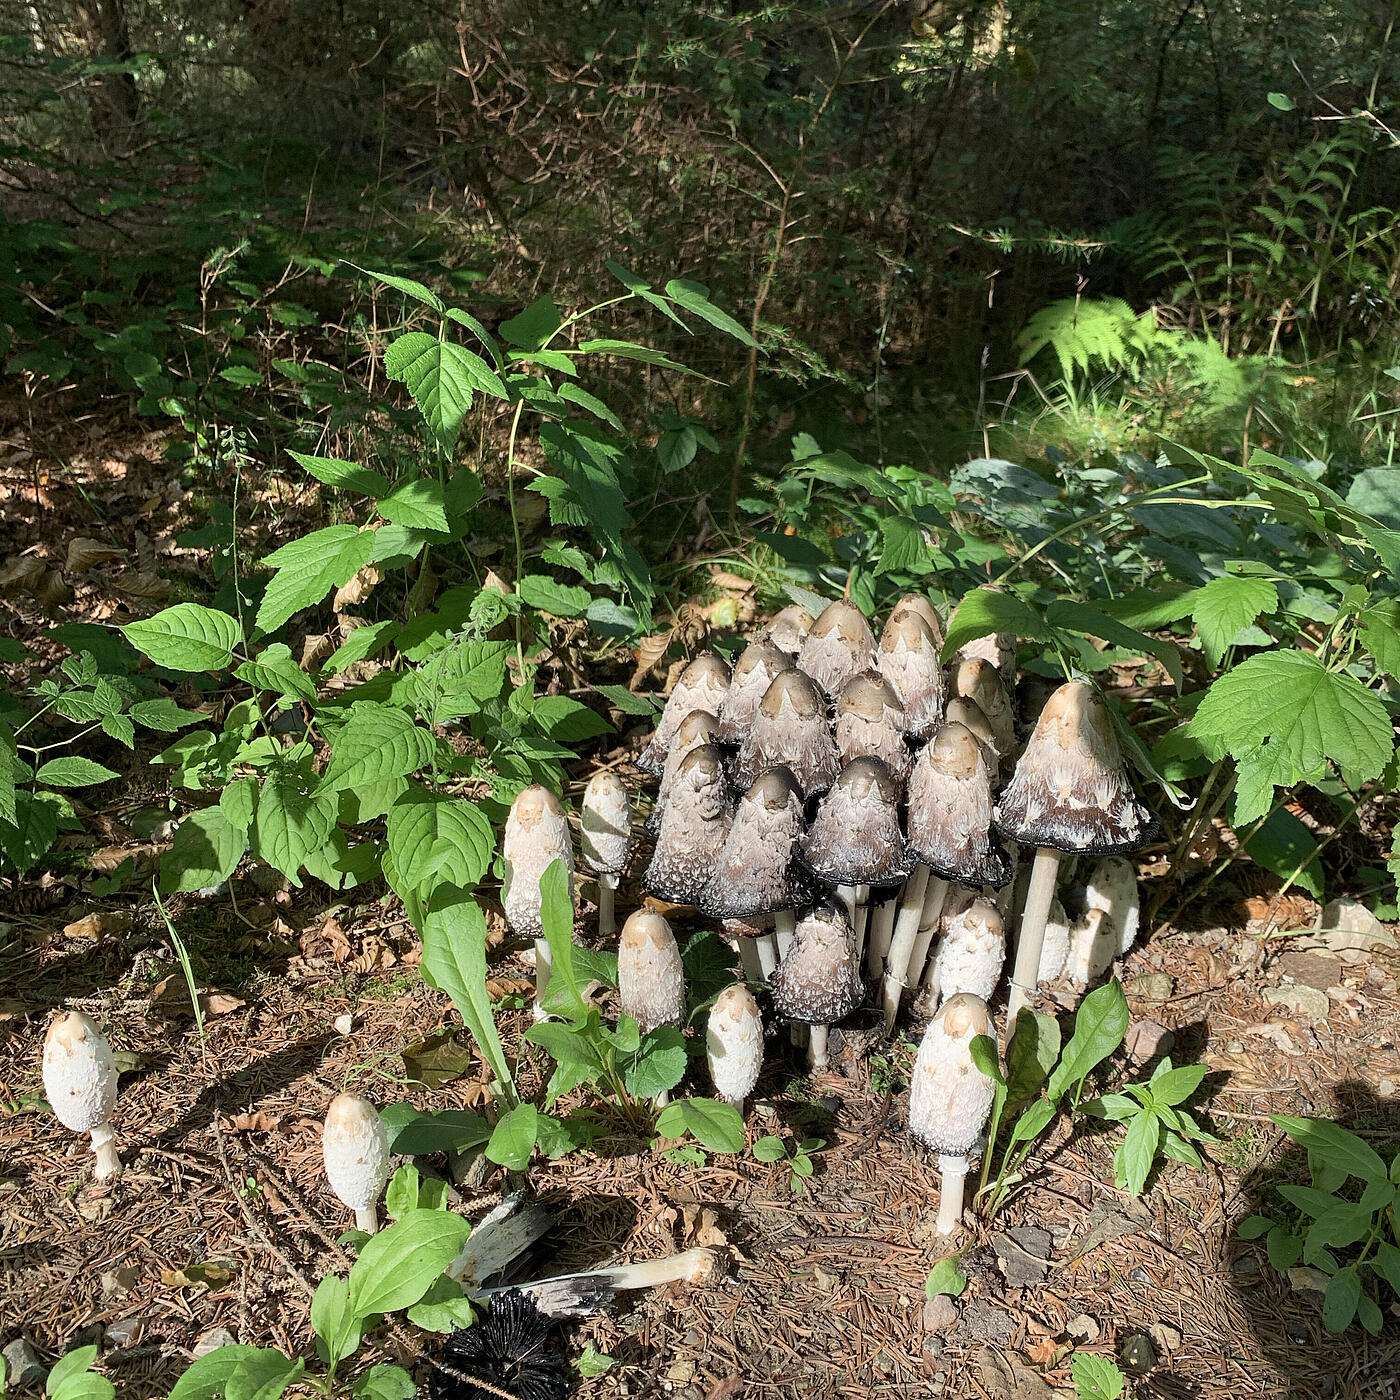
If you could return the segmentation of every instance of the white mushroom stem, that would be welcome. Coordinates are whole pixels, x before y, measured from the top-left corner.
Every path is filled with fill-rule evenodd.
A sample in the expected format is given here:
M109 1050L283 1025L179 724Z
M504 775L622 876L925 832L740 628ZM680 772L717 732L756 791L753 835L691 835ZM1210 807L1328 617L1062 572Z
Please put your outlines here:
M547 939L543 937L534 939L535 957L535 993L533 1007L533 1017L536 1022L541 1022L549 1019L549 1013L544 1009L542 1004L548 988L552 966L552 955Z
M660 1259L570 1274L552 1276L548 1278L510 1286L527 1292L544 1287L551 1287L577 1280L595 1280L619 1291L651 1288L678 1282L705 1284L713 1282L722 1276L723 1266L718 1251L701 1247ZM504 1288L474 1291L470 1296L480 1298L508 1290Z
M809 1028L809 1062L813 1071L824 1071L828 1066L828 1025L813 1024Z
M665 1108L670 1102L670 1094L668 1090L663 1090L654 1097L653 1104L659 1110Z
M1007 1015L1007 1025L1014 1028L1019 1010L1028 1003L1036 988L1045 930L1055 892L1061 852L1043 846L1036 850L1020 926Z
M114 1130L107 1122L90 1129L91 1148L95 1155L94 1178L100 1181L121 1173L122 1166L116 1147Z
M881 902L870 917L870 936L866 951L866 965L868 977L875 978L882 975L886 958L889 952L894 925L900 902L898 892L894 896Z
M851 884L842 884L837 886L835 893L837 901L845 911L847 918L853 929L856 925L857 912L859 905L859 887Z
M941 1235L951 1235L962 1225L965 1179L970 1165L967 1156L954 1156L939 1154L939 1167L941 1178L940 1198L935 1231Z
M939 925L948 890L948 883L941 878L930 874L927 884L919 927L915 939L906 976L907 986L917 987L921 981L929 961L929 956Z
M355 1210L356 1229L368 1235L376 1234L379 1228L379 1224L376 1204L371 1203Z
M774 912L774 934L779 959L786 956L791 944L796 924L796 913L793 909Z
M858 884L856 888L856 907L853 925L855 936L855 948L857 960L862 956L869 917L869 903L871 888L869 884Z
M763 968L759 945L760 937L742 936L736 939L740 961L745 980L750 981L764 980L767 974Z
M930 875L928 867L920 863L906 883L904 901L898 912L891 940L883 992L884 1029L887 1036L891 1032L897 1017L914 946L922 919L925 896Z
M769 979L776 967L779 959L779 947L775 933L770 932L757 935L753 940L760 967L761 976L763 980Z
M615 873L599 873L597 877L598 889L598 930L600 935L607 936L616 931L615 911L615 895L619 882L619 875Z

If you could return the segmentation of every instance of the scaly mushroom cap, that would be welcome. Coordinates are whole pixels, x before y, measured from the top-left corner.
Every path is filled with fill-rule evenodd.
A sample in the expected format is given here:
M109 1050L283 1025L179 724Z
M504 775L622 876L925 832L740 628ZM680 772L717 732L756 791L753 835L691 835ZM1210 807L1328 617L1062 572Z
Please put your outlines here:
M984 1001L989 1000L1000 979L1007 955L1001 914L991 902L979 898L946 923L932 972L932 983L943 1000L961 993L969 993Z
M710 651L699 655L686 666L668 699L655 733L636 760L639 767L655 776L660 775L674 738L686 716L696 710L704 710L718 718L731 679L729 668L722 658Z
M913 612L924 622L934 637L940 649L944 643L945 635L941 616L926 596L916 593L907 593L900 598L891 612L891 619L903 613Z
M1002 757L997 747L995 733L987 717L976 702L963 697L953 697L947 702L944 721L959 724L969 731L984 749L991 771L995 772Z
M711 1077L719 1098L733 1102L741 1102L753 1091L761 1070L763 1059L763 1027L758 1005L749 990L741 984L733 984L720 993L709 1011L706 1033L706 1051Z
M757 641L750 644L739 657L720 713L717 742L735 748L741 744L751 725L769 685L782 672L793 668L794 663L791 657L770 643Z
M906 730L911 738L925 739L942 720L945 698L945 679L940 655L941 635L930 628L920 613L905 607L892 614L882 632L877 655L879 670L904 705Z
M81 1012L71 1011L53 1023L46 1034L42 1056L42 1074L46 1097L58 1121L73 1132L89 1132L108 1122L117 1098L118 1072L108 1043L92 1022Z
M643 880L644 889L658 898L677 904L696 904L721 855L730 824L732 810L721 750L711 744L695 748L681 764L659 822L654 852Z
M631 841L631 803L627 786L614 772L604 770L594 774L586 786L582 802L580 843L582 856L592 870L601 874L618 874L624 869Z
M740 801L731 822L721 855L700 897L699 908L710 917L728 919L792 909L808 901L811 893L801 871L794 867L794 856L804 829L802 796L790 771L781 767L767 770L756 779Z
M965 1157L975 1150L981 1137L995 1092L994 1081L977 1069L971 1058L970 1045L975 1036L991 1034L990 1014L983 1000L969 994L958 994L945 1001L925 1031L917 1056L911 1080L909 1123L911 1133L935 1151L951 1156Z
M666 758L655 803L646 824L647 830L654 834L659 825L660 813L669 799L671 787L683 761L694 749L704 745L718 743L719 719L707 711L693 711L682 723L676 734Z
M850 603L839 600L830 604L817 619L803 644L797 665L830 695L835 696L852 676L876 667L875 641L869 624L861 611Z
M643 909L633 913L621 927L618 955L618 986L621 1011L636 1020L644 1034L660 1025L680 1025L684 1017L684 978L681 955L667 919L656 913Z
M389 1145L385 1129L378 1113L368 1100L350 1093L343 1093L333 1099L327 1110L322 1137L323 1160L327 1178L337 1198L352 1211L361 1211L376 1202L388 1176Z
M1010 878L1010 865L992 827L993 804L992 776L985 751L967 728L953 721L945 722L916 760L908 784L908 840L915 857L941 877L966 884L999 887Z
M805 796L825 791L835 779L839 766L822 695L813 680L799 669L779 673L768 688L736 758L733 775L736 786L747 789L764 770L780 766L789 768Z
M1046 923L1036 983L1041 984L1055 980L1064 972L1070 949L1070 924L1062 903L1056 898L1052 900Z
M1131 863L1121 856L1105 856L1096 861L1089 874L1085 894L1085 911L1102 909L1112 927L1118 957L1126 954L1136 942L1139 928L1140 904L1136 873Z
M963 658L950 667L949 696L974 702L983 714L991 731L998 756L1004 760L1015 751L1015 729L1012 702L999 673L992 664L981 658Z
M848 1015L861 1003L864 990L851 927L842 909L823 903L798 920L790 947L775 969L770 980L774 1010L786 1019L813 1024L833 1024Z
M572 840L567 818L558 795L538 785L522 789L512 804L505 827L503 843L504 877L502 887L502 903L507 922L518 937L542 938L540 879L555 859L563 861L570 874L570 895L574 865Z
M802 857L815 876L827 884L895 884L907 877L915 861L906 846L899 820L899 786L881 759L863 756L845 765L831 790L822 798L814 820L802 844Z
M1073 680L1053 692L996 806L996 826L1005 836L1026 845L1075 852L1111 853L1136 849L1151 837L1154 825L1150 811L1138 800L1128 781L1116 736L1102 700L1089 684Z
M999 633L986 635L971 640L962 646L956 654L956 660L975 659L985 660L995 668L1009 692L1014 688L1016 680L1017 638L1012 634Z
M861 756L874 756L882 760L894 778L902 785L907 777L914 756L905 741L905 709L897 694L879 672L867 672L851 678L841 690L836 703L834 734L839 759L844 765Z
M814 623L811 613L799 605L789 605L781 610L761 633L759 639L767 642L795 661Z

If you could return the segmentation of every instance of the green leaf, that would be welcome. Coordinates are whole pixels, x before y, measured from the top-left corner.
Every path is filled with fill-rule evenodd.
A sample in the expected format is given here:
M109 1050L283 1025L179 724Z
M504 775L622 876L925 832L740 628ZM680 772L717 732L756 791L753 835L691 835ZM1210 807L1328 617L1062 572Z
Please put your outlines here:
M463 1152L486 1142L490 1138L491 1126L480 1116L467 1110L440 1110L436 1112L421 1112L408 1105L401 1105L408 1113L402 1122L391 1118L388 1108L382 1113L387 1128L394 1124L390 1133L391 1151L397 1154L410 1155Z
M576 1372L581 1378L589 1379L603 1375L617 1363L614 1357L598 1351L593 1345L588 1344L573 1365Z
M1242 841L1243 849L1255 863L1283 879L1293 879L1298 886L1320 900L1324 892L1322 872L1317 861L1318 845L1309 828L1298 818L1284 808L1279 808L1251 831Z
M420 1174L416 1166L410 1164L399 1167L394 1173L386 1189L384 1201L386 1213L394 1220L419 1206L419 1194Z
M1076 1388L1078 1400L1116 1400L1123 1394L1126 1382L1124 1377L1115 1363L1107 1358L1090 1353L1078 1352L1071 1358L1070 1369Z
M766 1163L771 1163L784 1160L787 1155L785 1145L780 1137L773 1135L766 1135L757 1139L752 1148L752 1154L756 1160Z
M570 872L562 860L556 859L550 863L539 880L541 903L541 924L550 952L549 990L547 994L551 1009L561 1005L559 997L561 992L563 1009L571 1016L585 1015L591 1009L585 1000L574 971L575 947L573 941L575 919Z
M348 462L300 453L289 449L289 455L308 473L324 484L361 493L377 499L389 493L390 483L382 473Z
M1329 1283L1324 1297L1323 1310L1323 1322L1328 1331L1335 1334L1343 1332L1350 1325L1356 1314L1358 1303L1362 1292L1359 1271L1357 1265L1348 1265L1338 1270Z
M353 1354L361 1342L361 1328L349 1311L348 1278L338 1275L326 1275L318 1285L311 1304L311 1324L317 1336L317 1353L326 1364L336 1364Z
M274 643L264 648L254 660L242 663L235 668L235 675L257 690L271 691L280 695L311 703L316 700L316 688L295 659L286 643Z
M225 613L193 603L180 603L149 618L128 624L120 629L128 641L157 665L177 672L219 671L230 664L234 647L243 640L237 620Z
M1195 1093L1208 1071L1208 1066L1201 1064L1193 1064L1170 1069L1154 1074L1150 1082L1152 1098L1159 1103L1173 1106L1183 1102Z
M393 524L413 529L449 533L449 525L445 511L443 488L439 482L425 477L405 483L380 502L378 508L382 516Z
M432 763L435 746L433 735L400 710L380 704L362 702L351 705L349 718L334 736L331 759L316 789L318 795L365 787L410 775Z
M16 816L16 782L28 781L29 767L19 759L14 735L9 725L0 720L0 822L14 824Z
M664 1138L678 1138L688 1132L705 1147L713 1152L733 1154L742 1150L744 1143L744 1129L742 1116L734 1105L705 1098L682 1098L671 1103L658 1115L656 1132Z
M101 764L81 756L74 755L57 758L44 763L35 774L35 781L62 788L84 787L113 780L121 775Z
M1262 614L1272 614L1278 607L1278 590L1272 581L1255 576L1226 574L1213 579L1191 595L1191 614L1211 665L1218 666L1225 652L1233 643L1238 633Z
M631 342L607 338L583 341L578 347L579 353L607 355L647 363L694 377L708 380L709 376L704 375L677 362L660 351Z
M1376 1256L1371 1260L1372 1268L1388 1282L1393 1292L1400 1298L1400 1249L1385 1241L1378 1241Z
M1115 1155L1116 1184L1127 1189L1134 1198L1141 1194L1156 1157L1161 1131L1161 1121L1150 1111L1144 1110L1135 1116L1130 1123L1124 1141Z
M267 1348L244 1360L229 1377L224 1390L225 1400L277 1400L303 1372L306 1363L299 1359L294 1360L275 1349Z
M1357 1315L1366 1331L1375 1336L1379 1336L1384 1326L1384 1316L1375 1301L1363 1290L1357 1298Z
M690 424L682 423L680 427L664 430L659 435L655 450L663 473L669 475L687 468L695 458L699 443L694 429Z
M578 405L620 433L626 433L625 425L602 400L590 392L571 382L566 381L558 386L559 397L565 401Z
M587 1021L574 1024L557 1021L547 1021L531 1026L524 1034L524 1039L546 1050L559 1066L577 1066L588 1073L575 1079L575 1083L583 1083L602 1070L604 1063L585 1028Z
M577 617L583 614L592 600L592 596L585 587L564 584L546 575L528 574L518 581L517 592L527 606L560 617Z
M673 279L666 284L665 293L678 305L691 312L747 347L757 349L759 344L746 329L730 315L713 305L709 298L709 289L702 284L684 279Z
M413 1209L365 1243L349 1275L349 1310L357 1319L394 1311L418 1302L434 1281L457 1256L471 1233L470 1223L449 1211Z
M1400 600L1387 599L1358 613L1358 629L1361 640L1370 652L1378 667L1395 680L1400 681Z
M1043 1098L1035 1101L1017 1118L1008 1139L1008 1148L1023 1142L1033 1142L1044 1132L1056 1115L1056 1104L1047 1098Z
M377 623L355 628L346 640L324 663L323 670L329 674L337 674L359 661L371 657L391 642L401 628L397 621L390 619Z
M605 696L609 702L625 714L636 716L653 716L657 714L663 702L657 696L632 692L622 685L600 685L594 687L597 692Z
M963 645L980 637L996 633L1009 633L1023 640L1050 641L1054 635L1048 625L1016 595L984 587L975 590L963 597L950 620L943 652L944 659L952 658Z
M428 889L447 883L466 891L476 886L489 868L496 840L490 821L476 804L440 796L413 782L388 811L386 821L388 844L400 882L412 889Z
M348 264L375 281L392 288L432 308L441 315L445 313L446 307L438 295L418 281L396 275L358 267L354 264Z
M1019 1010L1014 1033L1007 1050L1006 1092L1005 1113L1016 1114L1039 1093L1058 1058L1061 1047L1061 1036L1058 1023L1054 1018L1024 1007Z
M546 696L535 701L532 714L538 725L548 737L561 744L572 744L613 731L608 720L581 702L566 696Z
M1319 1216L1309 1229L1305 1238L1305 1256L1312 1257L1322 1248L1343 1249L1366 1237L1372 1227L1373 1211L1356 1203L1342 1202Z
M1303 1241L1282 1226L1275 1226L1270 1229L1266 1238L1267 1253L1271 1267L1282 1273L1297 1264L1303 1253Z
M220 804L191 813L180 823L169 851L162 857L160 865L160 884L164 893L186 892L217 886L232 874L247 847L246 827L233 822Z
M629 1094L636 1098L649 1099L675 1088L684 1077L687 1066L687 1052L683 1033L674 1026L662 1026L653 1029L644 1037L633 1061L623 1072L624 1084Z
M1103 1060L1120 1046L1129 1024L1129 1009L1121 987L1116 980L1091 992L1080 1005L1075 1018L1074 1032L1049 1080L1047 1091L1050 1101L1057 1104L1067 1090L1084 1079Z
M961 1256L955 1254L943 1258L937 1261L927 1276L925 1288L926 1299L940 1296L959 1297L967 1287L968 1279L961 1269Z
M259 788L258 780L254 778L236 779L227 785L220 796L219 805L229 823L239 831L246 834L255 812Z
M1290 112L1294 110L1296 105L1293 99L1283 92L1272 91L1267 94L1267 100L1270 106L1281 112Z
M1300 1118L1275 1113L1271 1119L1296 1141L1323 1160L1369 1183L1388 1180L1388 1168L1377 1152L1360 1138L1328 1120Z
M421 972L428 985L449 994L497 1083L499 1092L507 1104L515 1103L514 1083L495 1022L493 1009L486 987L486 922L480 907L462 891L442 886L434 891L434 899L423 920Z
M1265 815L1272 803L1273 787L1319 781L1331 759L1348 783L1355 786L1378 776L1394 751L1392 723L1380 699L1348 674L1328 671L1316 655L1297 651L1274 651L1250 657L1215 680L1191 721L1190 731L1214 762L1228 755L1240 762L1236 822L1244 823Z
M416 1326L442 1333L448 1333L457 1328L471 1326L476 1318L471 1304L464 1294L460 1284L445 1276L436 1281L420 1301L407 1310L406 1318Z
M1100 639L1141 655L1150 656L1160 662L1180 691L1183 681L1183 669L1180 655L1175 645L1155 639L1110 617L1098 609L1074 601L1061 599L1051 603L1046 612L1046 619L1054 627Z
M995 1040L985 1034L974 1037L970 1045L970 1054L976 1068L1000 1086L1005 1086L1006 1082L1001 1066L999 1054Z
M321 797L313 793L313 776L307 767L280 767L263 783L250 833L251 844L257 855L300 887L299 870L307 855L327 841L336 823L336 808L333 795Z
M240 1366L262 1354L263 1349L241 1344L230 1344L215 1349L192 1363L181 1375L172 1388L167 1400L212 1400L216 1397L224 1395L229 1379Z
M347 524L329 526L290 542L266 557L262 562L276 570L268 584L257 614L257 628L265 634L275 631L297 612L322 602L329 591L342 587L369 560L374 548L375 532Z
M379 1363L369 1368L354 1384L352 1393L363 1400L410 1400L418 1393L413 1378L404 1368L391 1363ZM432 1310L432 1316L452 1319L444 1326L425 1320L429 1305L425 1302L408 1310L409 1321L432 1330L447 1332L454 1326L470 1326L474 1317L470 1304L451 1280L443 1280L443 1290L450 1286L456 1290L456 1299L443 1302Z
M559 328L562 323L559 311L552 297L547 294L540 297L523 311L500 325L499 330L502 337L508 344L523 350L531 351L541 348Z
M401 336L387 348L384 364L388 376L405 384L433 434L444 447L451 448L459 435L464 415L470 409L473 389L481 389L505 400L510 395L497 375L481 357L452 342L442 340L423 332L410 332Z
M173 733L185 726L207 720L210 716L182 709L166 696L133 703L126 712L129 718L146 728L159 732Z
M46 855L52 847L58 832L58 810L54 804L22 789L15 794L15 814L13 822L0 822L0 845L19 874L24 875Z
M1270 1218L1259 1215L1251 1215L1240 1222L1237 1232L1240 1239L1247 1240L1252 1240L1260 1238L1272 1228L1274 1223Z
M527 1166L538 1136L538 1111L533 1104L526 1103L518 1105L499 1120L485 1149L485 1155L489 1160L510 1170L522 1170Z
M106 1385L109 1395L113 1390L111 1383L100 1377L93 1377L87 1374L97 1355L97 1345L90 1345L69 1351L57 1361L46 1379L45 1391L51 1400L74 1400L79 1395L85 1393L77 1388L86 1380L97 1380Z
M925 558L928 552L921 527L913 520L905 516L891 515L881 519L878 525L883 545L874 569L877 574L906 573L916 568Z

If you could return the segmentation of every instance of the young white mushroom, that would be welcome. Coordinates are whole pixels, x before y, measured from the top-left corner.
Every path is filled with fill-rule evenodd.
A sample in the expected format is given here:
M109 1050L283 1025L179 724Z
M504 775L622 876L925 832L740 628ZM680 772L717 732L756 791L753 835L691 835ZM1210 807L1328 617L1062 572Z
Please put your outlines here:
M730 681L729 666L714 652L705 652L696 657L683 671L668 699L655 733L636 760L639 767L655 776L660 775L674 738L686 716L696 710L704 710L718 718Z
M736 662L730 684L720 711L716 742L735 749L741 744L751 725L769 685L781 673L794 667L793 659L773 644L756 640L746 648Z
M1071 947L1071 926L1066 913L1058 898L1053 897L1046 923L1037 980L1039 986L1051 981L1065 973Z
M94 1176L99 1181L120 1173L121 1166L110 1121L117 1095L118 1071L107 1041L85 1014L73 1010L51 1024L46 1035L42 1055L42 1075L46 1097L58 1121L70 1131L89 1134L95 1159Z
M964 910L945 922L943 936L931 971L930 986L941 1001L961 993L969 993L984 1001L989 1000L1002 975L1006 956L1006 946L1001 915L990 901L978 897Z
M770 684L735 759L733 781L740 790L748 788L765 769L781 766L789 769L806 797L829 789L840 767L827 717L825 699L815 682L801 670L793 669L780 673Z
M718 1097L741 1105L756 1085L763 1063L763 1027L758 1005L746 986L735 983L722 991L712 1005L707 1019L706 1050L710 1073Z
M1139 899L1135 873L1131 864L1121 856L1106 856L1097 861L1090 872L1085 893L1085 913L1069 930L1069 945L1063 968L1068 980L1078 986L1089 986L1105 973L1116 958L1130 950L1136 940L1139 922Z
M949 668L949 697L970 701L976 705L988 723L999 760L1005 763L1015 751L1015 722L1011 698L996 667L982 658L962 658Z
M791 946L770 978L774 1008L782 1017L810 1025L810 1064L815 1071L825 1070L827 1064L828 1026L850 1014L860 1003L863 992L859 959L853 942L853 932L843 910L837 905L819 905L798 921Z
M868 622L860 609L847 602L838 600L829 604L814 623L803 644L798 659L798 667L831 696L836 696L851 677L876 667L875 639Z
M681 722L665 761L653 810L645 825L648 832L654 836L659 827L660 815L668 801L675 779L685 758L698 747L719 744L719 720L707 711L694 711Z
M723 849L732 817L732 804L720 749L712 745L701 745L684 758L659 821L653 855L643 878L644 888L655 897L676 904L697 905Z
M323 1163L328 1181L339 1200L355 1214L356 1228L368 1234L378 1230L377 1201L388 1177L389 1145L385 1129L377 1111L368 1100L350 1093L342 1093L332 1100L327 1110L322 1136Z
M643 1034L659 1026L681 1024L684 1018L684 975L681 955L668 921L652 910L640 909L628 917L621 930L618 955L618 988L621 1011L636 1020Z
M892 613L881 634L877 656L879 670L904 705L906 731L912 739L926 739L942 720L945 700L945 679L940 655L941 631L929 625L921 611L904 605Z
M995 1093L995 1082L976 1068L969 1048L974 1037L991 1034L990 1014L984 1002L969 994L959 994L944 1002L925 1032L919 1048L911 1080L909 1123L911 1133L938 1153L942 1184L936 1228L939 1234L951 1234L961 1222L965 1181L970 1157L978 1148Z
M919 617L929 629L940 649L945 639L942 618L928 598L922 594L910 592L902 596L891 611L891 617L901 613L913 613Z
M586 786L582 801L580 841L582 857L597 877L599 894L598 905L599 933L605 936L615 932L614 902L620 876L625 867L631 842L631 797L624 782L613 771L603 770L593 774Z
M574 862L572 838L566 814L558 796L540 785L523 788L512 804L505 827L503 842L504 877L502 887L502 905L508 923L515 935L535 940L536 987L533 1014L538 1021L547 1018L542 1005L550 977L551 955L541 920L542 895L539 882L555 859L563 862L569 874L570 897L572 901Z
M956 660L975 659L984 660L996 668L1009 691L1014 688L1016 679L1016 663L1017 639L1013 634L1000 633L986 635L971 640L962 646L956 655Z

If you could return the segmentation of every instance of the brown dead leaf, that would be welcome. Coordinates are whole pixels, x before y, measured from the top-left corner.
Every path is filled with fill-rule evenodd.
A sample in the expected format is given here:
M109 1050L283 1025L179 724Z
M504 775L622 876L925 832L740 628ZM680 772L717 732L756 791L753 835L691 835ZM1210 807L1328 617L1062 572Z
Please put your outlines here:
M255 1132L271 1133L279 1130L280 1118L264 1110L257 1110L236 1115L228 1120L228 1130L234 1133Z
M350 963L351 970L361 974L369 974L387 970L397 962L397 956L394 950L378 936L366 936L361 943L361 950Z
M62 932L67 938L82 939L94 939L126 931L130 926L131 920L128 914L113 912L92 912L73 921L64 926Z
M231 1261L215 1260L187 1265L180 1269L162 1270L161 1281L165 1286L174 1288L197 1287L208 1289L216 1285L226 1283L232 1279L235 1267Z
M742 1376L735 1374L723 1378L716 1382L707 1393L706 1400L736 1400L743 1395L747 1387L747 1380Z
M116 581L116 588L126 596L159 602L169 596L172 591L172 583L153 573L143 572L128 572L120 576Z
M106 545L95 539L80 536L72 539L68 545L65 564L65 571L71 573L82 573L100 564L125 557L126 550Z
M171 974L160 980L152 989L151 996L153 1009L170 1019L193 1019L194 1013L187 984L182 975ZM229 1013L244 1006L246 1002L231 993L216 989L198 988L197 992L200 1008L204 1015L215 1016Z
M24 590L32 589L47 571L47 565L43 559L32 555L23 555L10 560L0 571L0 586L7 589Z
M102 874L108 874L117 869L128 859L133 861L138 870L144 865L148 867L161 852L164 847L154 843L132 845L115 845L98 848L89 855L91 868Z
M683 1206L681 1210L682 1238L686 1246L724 1247L728 1242L727 1234L719 1226L717 1213L712 1207Z
M300 939L300 948L302 956L309 961L318 958L343 963L350 959L352 951L349 940L337 918L330 916L319 926L303 930Z
M485 985L489 997L494 1001L506 996L517 995L533 991L533 979L520 977L500 976L488 978Z
M1069 1349L1057 1343L1052 1337L1042 1336L1032 1341L1025 1349L1026 1357L1037 1367L1043 1369L1050 1367Z
M23 1002L8 998L0 998L0 1022L18 1018L28 1014L29 1009Z
M73 597L73 591L56 571L46 571L40 578L33 589L34 595L44 609L51 612L56 610L71 601Z
M628 690L636 691L659 664L671 643L673 633L669 631L663 634L657 634L641 639L634 649L635 667L633 674L628 683ZM674 682L668 677L667 691Z
M365 565L348 581L337 590L333 602L333 608L337 613L363 602L383 579L383 573L372 565Z
M721 569L716 568L711 570L711 581L716 587L739 593L747 593L752 592L755 586L754 581Z
M313 672L318 669L323 661L327 659L336 648L336 642L330 637L323 634L315 634L304 637L300 665L304 671Z

